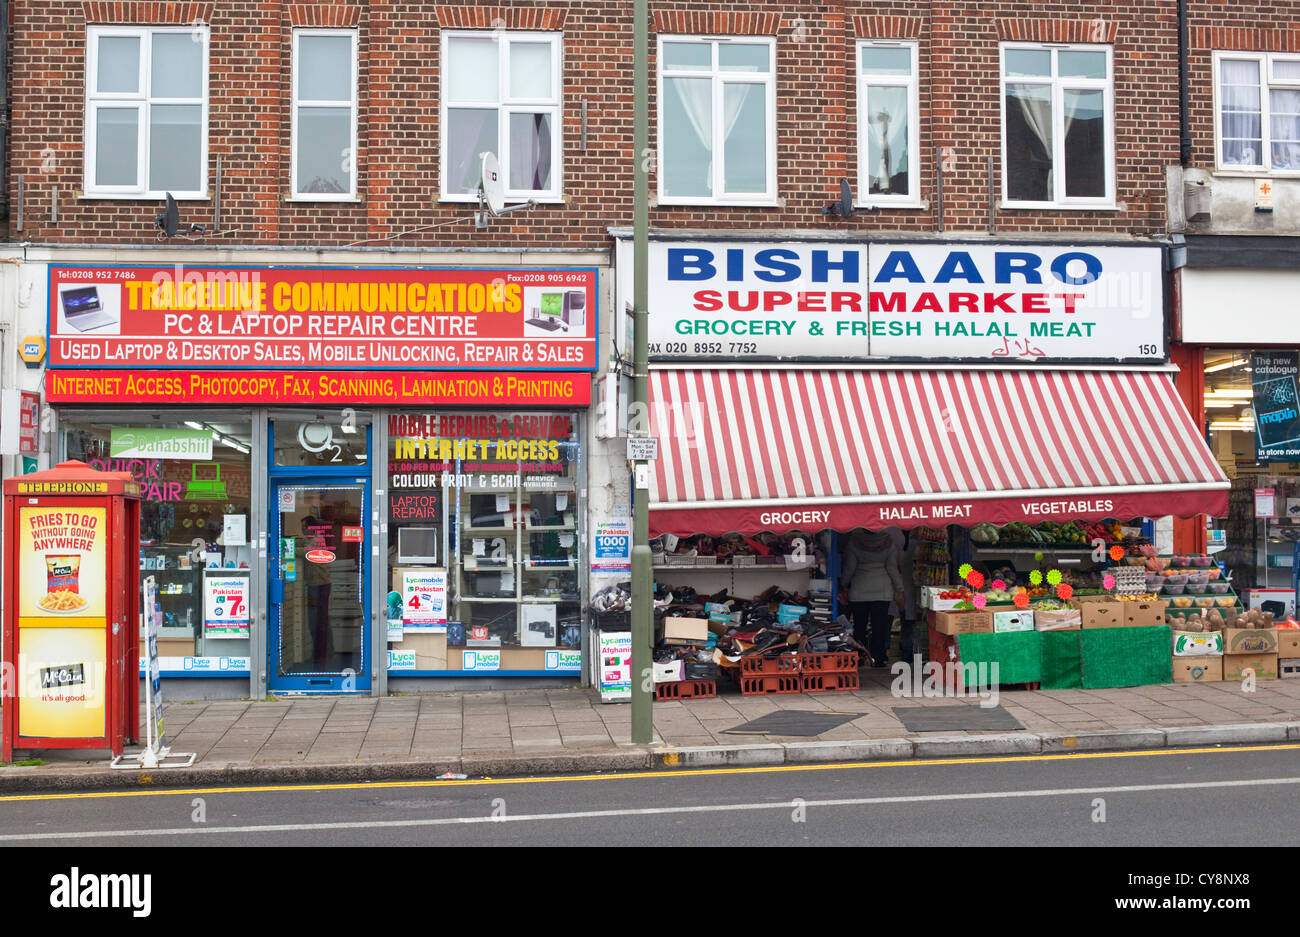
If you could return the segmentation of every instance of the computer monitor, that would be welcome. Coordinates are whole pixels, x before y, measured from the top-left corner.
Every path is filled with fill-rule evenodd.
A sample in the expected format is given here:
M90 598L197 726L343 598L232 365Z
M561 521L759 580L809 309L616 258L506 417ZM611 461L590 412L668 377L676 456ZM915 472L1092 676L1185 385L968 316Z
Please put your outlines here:
M410 526L399 528L397 540L398 562L407 563L436 564L440 537L440 528L435 526Z
M540 316L549 316L561 321L564 309L564 294L556 292L541 293L539 312Z

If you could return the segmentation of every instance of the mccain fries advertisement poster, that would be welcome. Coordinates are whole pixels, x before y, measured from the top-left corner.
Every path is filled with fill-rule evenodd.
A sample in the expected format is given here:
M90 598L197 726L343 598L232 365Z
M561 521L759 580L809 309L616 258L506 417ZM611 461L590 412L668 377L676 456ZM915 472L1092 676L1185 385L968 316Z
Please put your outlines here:
M47 623L72 618L102 618L106 617L107 528L106 507L61 506L25 507L19 509L19 618L45 618Z

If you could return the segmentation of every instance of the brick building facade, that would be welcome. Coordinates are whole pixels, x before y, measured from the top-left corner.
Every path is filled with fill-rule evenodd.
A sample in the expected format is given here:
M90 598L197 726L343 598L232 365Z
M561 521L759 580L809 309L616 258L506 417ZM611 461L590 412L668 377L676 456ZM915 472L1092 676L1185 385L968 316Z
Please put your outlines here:
M768 1L650 2L650 153L634 153L632 4L564 0L479 5L396 0L133 0L16 0L8 4L6 235L0 285L13 336L49 336L48 361L20 378L47 406L41 459L109 457L113 427L211 428L223 478L248 480L247 499L229 498L247 516L250 557L210 540L207 554L249 563L252 621L239 642L208 642L200 609L169 625L195 694L261 696L272 690L381 692L406 680L489 687L492 680L597 679L586 605L593 592L625 574L614 564L599 569L589 532L615 530L633 502L617 399L627 383L633 169L649 164L653 238L663 250L729 245L709 269L747 302L790 306L818 321L804 268L860 291L846 340L779 344L774 354L748 352L724 314L688 325L722 329L655 364L666 375L733 369L762 384L768 370L893 368L913 382L926 368L1095 372L1104 381L1179 364L1178 390L1194 417L1203 415L1207 339L1184 338L1180 295L1218 289L1169 270L1236 251L1226 235L1269 241L1238 256L1247 268L1295 234L1295 174L1216 165L1216 52L1295 53L1300 7L1170 2L824 2L800 8ZM418 282L423 312L429 283L464 282L490 298L502 284L519 284L525 326L509 343L571 355L542 365L465 358L447 342L441 365L400 356L436 343L401 339L381 358L336 332L231 338L259 354L300 341L305 359L199 357L217 338L185 333L152 360L121 342L68 322L89 312L135 328L86 283L144 276L300 277L303 314L318 314L310 283L333 277ZM433 546L400 542L392 491L431 470L391 455L428 448L390 445L446 414L473 417L487 407L510 411L509 425L568 427L554 442L574 457L554 462L565 499L517 485L493 511L456 489L429 488ZM361 638L350 623L329 639L285 618L286 538L275 506L306 469L355 475L376 523L360 559ZM1025 296L1023 311L1052 318L1051 345L971 344L926 318L931 345L876 351L867 330L868 278L889 246L943 287L917 298L922 314L994 314L1009 301L991 283L1049 284L1055 292ZM401 569L444 563L455 613L486 628L477 656L440 633L384 640ZM454 517L532 511L544 501L563 546L519 536L502 546L516 564L480 594L470 587L483 543L459 540ZM1069 287L1096 282L1103 255L1119 298L1099 334L1078 332ZM475 225L482 150L497 155L508 212ZM166 503L151 509L160 545L177 542L186 511ZM291 669L326 648L363 665L352 685L334 655L320 673ZM564 572L537 580L532 550L563 550ZM178 200L179 232L164 240L155 221L169 192ZM676 293L658 267L651 277L651 321ZM219 482L190 465L169 465L158 473L203 488ZM654 509L668 505L666 455L646 496ZM1279 184L1271 213L1255 210L1256 176ZM1177 524L1179 550L1205 543L1203 522ZM513 602L510 623L455 603ZM1187 26L1188 109L1180 108L1181 27ZM448 370L460 389L405 396ZM162 549L141 568L190 569ZM1291 71L1283 55L1275 83L1284 113ZM369 427L366 447L343 436L356 418ZM833 212L846 180L857 212ZM555 604L555 615L538 615L529 587ZM953 279L988 289L982 309ZM507 386L544 389L492 397L493 377ZM346 469L317 458L334 441Z
M607 227L628 224L631 217L631 5L556 3L482 6L427 3L161 2L118 3L55 0L12 5L10 203L16 206L18 177L24 180L21 232L11 216L10 238L41 243L148 243L156 199L86 197L86 34L91 26L191 26L208 44L206 196L183 203L185 220L219 227L222 245L342 246L363 240L408 246L605 248ZM943 231L980 233L989 230L988 158L994 159L995 201L1001 202L999 43L1093 44L1113 50L1115 192L1113 206L1099 211L997 208L992 221L998 234L1151 237L1165 232L1163 167L1177 161L1177 29L1172 4L973 3L828 3L801 13L775 3L652 4L652 35L775 37L776 200L759 208L656 206L650 223L665 228L828 229L820 209L837 195L840 176L856 180L859 157L855 44L863 39L915 42L918 49L919 124L909 147L918 166L921 208L887 208L833 227L867 234L881 230L933 235L939 231L936 159L943 164ZM457 224L406 234L466 214L464 205L440 203L440 36L445 30L559 31L563 45L562 152L563 198L481 233ZM357 31L356 199L330 203L291 200L292 34L308 27ZM657 139L658 101L652 99L652 139ZM220 205L212 201L221 160Z

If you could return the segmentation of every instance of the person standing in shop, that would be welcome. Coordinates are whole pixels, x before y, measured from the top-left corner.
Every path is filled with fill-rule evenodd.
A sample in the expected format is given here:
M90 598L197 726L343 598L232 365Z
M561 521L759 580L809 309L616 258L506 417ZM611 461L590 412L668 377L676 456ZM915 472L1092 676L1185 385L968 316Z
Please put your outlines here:
M904 606L903 581L899 567L899 551L889 533L856 529L850 534L841 565L840 580L847 585L848 597L852 611L855 638L868 648L874 668L886 667L891 633L890 602L895 602L900 608Z
M899 569L903 588L905 601L891 606L890 614L900 620L900 659L911 663L914 652L914 637L916 625L918 592L914 574L914 563L918 541L914 536L896 527L892 527L887 529L898 552Z

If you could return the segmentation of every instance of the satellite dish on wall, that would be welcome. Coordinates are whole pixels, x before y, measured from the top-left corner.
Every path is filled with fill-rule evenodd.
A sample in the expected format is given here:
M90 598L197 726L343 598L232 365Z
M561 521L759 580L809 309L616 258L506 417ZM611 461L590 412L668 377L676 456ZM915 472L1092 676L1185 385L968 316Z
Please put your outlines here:
M853 217L854 215L867 213L873 210L874 206L864 209L854 209L853 204L852 190L848 179L842 178L840 184L840 198L835 202L823 207L822 211L823 215L831 215L846 219Z
M155 225L163 231L164 236L169 238L176 235L179 227L179 213L177 203L171 194L167 192L164 212L156 217Z
M481 191L489 209L493 215L500 214L504 207L504 180L498 160L492 152L484 152L481 156Z

